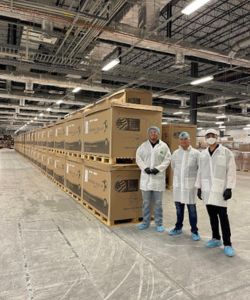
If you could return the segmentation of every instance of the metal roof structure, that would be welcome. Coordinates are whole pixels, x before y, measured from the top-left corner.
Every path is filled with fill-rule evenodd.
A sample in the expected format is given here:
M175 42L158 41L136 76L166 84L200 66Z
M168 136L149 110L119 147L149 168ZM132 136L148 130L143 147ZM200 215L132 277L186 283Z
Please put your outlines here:
M197 125L204 127L214 125L219 115L226 114L225 125L231 128L241 128L250 123L250 0L212 0L190 15L183 14L182 10L192 1L188 0L111 0L48 0L44 1L32 0L1 0L0 5L0 128L14 131L33 120L26 128L30 129L60 119L66 114L97 100L107 94L125 87L136 88L141 87L152 91L154 105L161 105L164 109L164 120L168 122L190 122L190 110L197 110ZM103 66L116 57L121 62L109 71L102 71ZM196 77L201 78L211 75L214 80L197 85L190 84ZM197 100L197 108L192 106L190 100L194 95ZM72 93L75 87L82 88L78 93Z

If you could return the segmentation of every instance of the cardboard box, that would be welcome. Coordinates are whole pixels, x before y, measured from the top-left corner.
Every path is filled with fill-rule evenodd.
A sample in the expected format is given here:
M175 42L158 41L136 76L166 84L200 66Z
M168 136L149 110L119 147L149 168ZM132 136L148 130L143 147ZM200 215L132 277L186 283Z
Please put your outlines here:
M64 125L64 121L58 123L56 123L55 128L54 143L54 147L58 149L64 149L65 136Z
M240 144L239 147L239 151L246 152L250 152L250 144Z
M47 151L42 151L41 154L42 152L41 161L41 168L45 171L46 171L47 165Z
M104 164L92 161L84 161L83 171L82 192L82 197L84 201L88 203L97 211L107 218L111 225L112 224L118 223L123 220L140 218L142 214L142 199L141 192L139 189L140 171L136 166L130 165L123 166Z
M192 147L196 148L196 135L197 127L196 125L178 124L167 124L162 126L162 140L169 146L171 153L172 154L179 146L179 134L183 131L187 131L190 135L191 143ZM171 189L173 185L173 173L171 167L172 166L169 166L166 173L166 184L169 189Z
M53 177L54 161L54 154L50 152L47 152L47 160L46 171L49 175Z
M83 162L81 161L83 160L70 158L71 159L66 159L65 170L65 186L72 192L80 197L81 197L81 186L82 176Z
M162 108L158 107L138 105L134 104L102 103L101 105L93 106L84 112L83 152L87 153L94 154L111 158L134 158L136 154L136 150L148 137L147 130L152 124L161 128Z
M37 151L37 158L36 163L38 167L41 167L42 159L42 152L41 151Z
M242 170L247 171L249 171L250 169L250 152L243 152L243 157Z
M65 137L65 142L64 149L70 151L74 151L81 152L82 148L82 142L83 122L83 117L82 113L78 113L78 114L73 115L67 119L65 119L64 127Z
M127 88L129 89L124 89L117 92L106 98L109 101L120 103L128 103L137 104L148 105L152 105L152 92L142 89L131 89Z
M47 128L42 128L41 131L41 141L40 145L43 147L46 147L47 145Z
M40 127L37 131L36 137L37 141L36 145L38 146L42 146L42 130Z
M54 161L53 176L55 180L63 185L64 185L65 172L65 168L66 160L64 156L62 155L55 155L54 157Z
M47 148L54 148L54 144L55 132L55 125L47 127L47 142L46 144Z

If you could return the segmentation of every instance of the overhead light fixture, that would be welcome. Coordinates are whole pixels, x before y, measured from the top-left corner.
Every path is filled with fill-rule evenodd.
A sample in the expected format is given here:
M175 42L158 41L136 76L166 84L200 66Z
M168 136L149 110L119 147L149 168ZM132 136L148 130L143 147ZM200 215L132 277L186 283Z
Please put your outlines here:
M59 100L55 102L57 103L56 104L60 105L61 104L63 103L63 100Z
M220 124L219 129L226 128L226 126L222 125L221 126Z
M223 121L218 121L220 122L215 122L216 125L221 125L225 122Z
M181 111L176 111L178 112L174 112L173 115L180 115L184 113Z
M248 127L250 127L250 124L245 125Z
M47 108L46 111L50 112L51 110L51 108Z
M77 87L73 89L72 92L75 93L79 92L81 89L81 87Z
M210 81L214 79L214 77L212 76L205 76L207 77L203 77L195 80L190 83L192 85L197 85Z
M34 120L37 120L39 118L35 117Z
M246 127L244 128L242 129L244 130L250 130L250 127Z
M197 130L202 130L203 128L202 127L198 127Z
M33 123L35 121L31 120L30 123Z
M39 116L42 117L45 115L42 113L40 113Z
M211 0L195 0L192 2L184 8L181 12L186 15L190 15L191 14L209 2Z
M190 122L190 119L185 119L184 122L186 123Z
M115 58L117 59L114 59L105 65L102 69L102 71L108 71L114 67L118 64L120 63L120 59L119 58Z
M223 114L215 117L218 119L220 119L227 118L225 114Z

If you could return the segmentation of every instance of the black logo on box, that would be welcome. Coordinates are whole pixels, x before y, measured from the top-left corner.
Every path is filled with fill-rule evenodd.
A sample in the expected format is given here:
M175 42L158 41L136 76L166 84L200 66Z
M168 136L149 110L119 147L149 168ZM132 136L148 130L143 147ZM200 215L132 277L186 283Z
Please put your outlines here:
M116 122L116 127L121 130L128 131L140 131L140 119L128 118L118 118Z

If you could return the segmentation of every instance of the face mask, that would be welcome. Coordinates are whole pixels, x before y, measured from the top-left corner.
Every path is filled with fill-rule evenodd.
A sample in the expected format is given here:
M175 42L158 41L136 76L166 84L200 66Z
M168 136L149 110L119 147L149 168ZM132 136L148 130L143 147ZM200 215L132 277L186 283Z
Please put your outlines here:
M213 137L206 139L206 142L210 145L212 145L216 143L217 139L215 138L211 138Z

